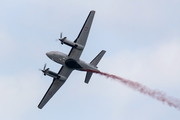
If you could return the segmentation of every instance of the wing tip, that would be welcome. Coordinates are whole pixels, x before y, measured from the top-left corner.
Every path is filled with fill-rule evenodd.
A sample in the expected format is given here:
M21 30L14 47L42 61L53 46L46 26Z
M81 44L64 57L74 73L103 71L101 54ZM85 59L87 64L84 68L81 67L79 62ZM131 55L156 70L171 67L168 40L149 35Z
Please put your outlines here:
M42 109L42 108L38 106L37 105L38 109Z
M41 104L42 100L37 107L39 108L37 109L41 109L45 106Z

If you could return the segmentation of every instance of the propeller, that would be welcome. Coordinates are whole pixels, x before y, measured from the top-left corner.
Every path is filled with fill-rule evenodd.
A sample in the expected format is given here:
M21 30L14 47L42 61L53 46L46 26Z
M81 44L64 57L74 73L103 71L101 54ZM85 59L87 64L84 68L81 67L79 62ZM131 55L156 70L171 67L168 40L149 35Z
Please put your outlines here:
M43 69L38 69L44 73L44 75L46 75L49 69L48 67L46 70L46 64L45 64Z
M43 70L45 70L47 64L45 63Z
M60 34L60 38L62 38L62 31Z
M67 37L62 38L62 31L60 34L60 38L59 39L61 42L62 45Z
M58 41L62 39L62 33L61 31L59 39L56 39L56 41Z

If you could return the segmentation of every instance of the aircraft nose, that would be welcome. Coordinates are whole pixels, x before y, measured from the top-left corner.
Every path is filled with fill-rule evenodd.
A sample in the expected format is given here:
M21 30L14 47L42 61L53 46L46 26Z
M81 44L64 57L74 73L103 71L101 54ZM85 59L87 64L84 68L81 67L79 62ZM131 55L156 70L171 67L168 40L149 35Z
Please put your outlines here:
M45 54L49 57L50 57L50 53L48 52Z

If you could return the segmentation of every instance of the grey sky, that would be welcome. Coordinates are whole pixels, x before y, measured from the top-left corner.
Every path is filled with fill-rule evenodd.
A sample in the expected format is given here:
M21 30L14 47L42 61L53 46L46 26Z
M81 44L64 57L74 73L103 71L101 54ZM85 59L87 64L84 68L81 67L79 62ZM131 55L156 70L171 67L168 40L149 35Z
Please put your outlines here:
M179 99L180 89L180 23L180 1L176 0L149 0L145 1L139 0L85 0L64 1L54 0L49 1L47 0L18 0L14 1L10 0L0 2L0 58L0 115L2 120L37 120L41 119L46 120L52 119L57 120L61 119L66 120L77 120L81 119L92 120L121 120L137 120L170 120L179 120L180 115L178 110L149 97L139 93L113 80L94 74L88 86L84 83L85 73L76 71L72 73L68 80L42 110L38 110L37 106L51 83L53 78L48 77L44 77L38 69L43 67L44 63L53 71L58 71L61 66L55 63L46 57L45 53L54 50L68 53L70 48L55 41L59 36L60 32L70 40L74 41L78 34L90 10L95 10L96 12L86 47L81 57L82 60L89 62L104 48L107 52L98 67L101 71L111 73L130 80L139 82L153 89L158 89L164 91L168 95Z

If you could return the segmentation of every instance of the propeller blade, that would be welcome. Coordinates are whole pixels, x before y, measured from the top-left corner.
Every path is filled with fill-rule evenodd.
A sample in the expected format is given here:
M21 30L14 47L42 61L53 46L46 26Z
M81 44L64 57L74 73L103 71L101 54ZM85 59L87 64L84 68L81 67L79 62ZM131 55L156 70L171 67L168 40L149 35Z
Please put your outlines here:
M60 38L62 38L62 31L60 34Z
M48 72L49 68L46 69L46 62L43 69L38 69L44 73L45 76L47 72Z
M46 65L45 63L43 71L44 69L45 71Z

